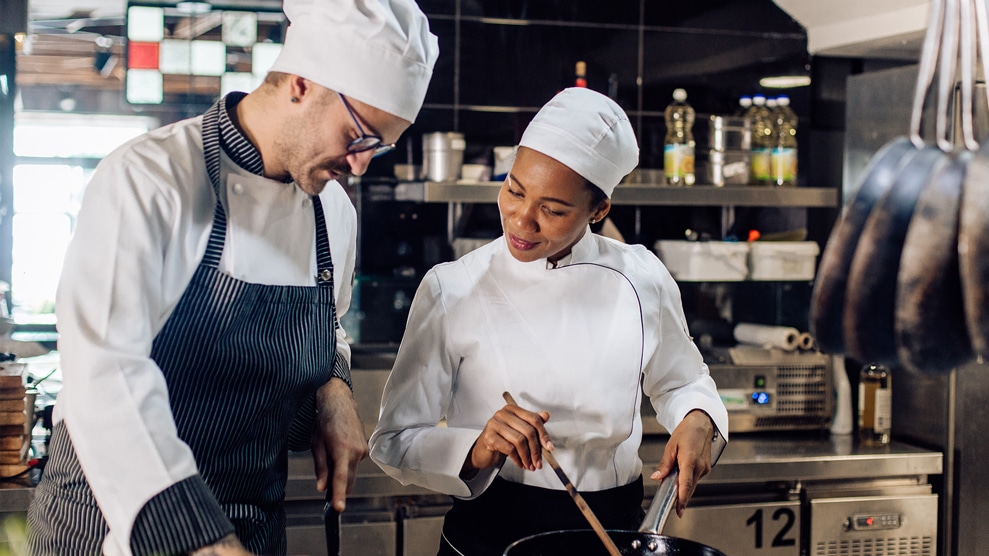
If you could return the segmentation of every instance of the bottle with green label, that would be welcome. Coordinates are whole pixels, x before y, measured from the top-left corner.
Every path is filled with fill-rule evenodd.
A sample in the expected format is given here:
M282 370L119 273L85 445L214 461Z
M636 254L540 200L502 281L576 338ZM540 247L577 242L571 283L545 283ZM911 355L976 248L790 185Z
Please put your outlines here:
M673 102L667 106L664 113L667 131L664 144L664 171L666 182L671 185L678 186L692 186L695 181L695 142L692 131L695 115L694 109L686 102L687 94L683 88L676 88L673 93Z
M789 98L782 94L777 100L777 106L770 116L774 129L774 144L771 152L770 163L770 179L772 185L781 186L797 186L797 142L796 138L797 116L789 105Z
M752 105L747 115L752 127L752 133L750 157L750 185L768 185L770 181L770 169L773 132L773 127L770 121L770 114L766 106L766 97L761 94L754 94L752 100Z

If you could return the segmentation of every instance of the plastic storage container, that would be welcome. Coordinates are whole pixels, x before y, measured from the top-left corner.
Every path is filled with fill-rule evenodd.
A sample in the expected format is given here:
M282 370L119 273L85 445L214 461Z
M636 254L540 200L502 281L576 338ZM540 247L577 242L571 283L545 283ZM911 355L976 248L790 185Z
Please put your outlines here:
M749 259L750 279L763 281L778 280L812 280L815 274L816 258L819 253L819 245L814 241L792 242L756 241L750 243Z
M659 258L667 267L675 279L687 281L744 281L748 275L747 256L749 250L748 244L738 242L704 241L660 240L653 245Z

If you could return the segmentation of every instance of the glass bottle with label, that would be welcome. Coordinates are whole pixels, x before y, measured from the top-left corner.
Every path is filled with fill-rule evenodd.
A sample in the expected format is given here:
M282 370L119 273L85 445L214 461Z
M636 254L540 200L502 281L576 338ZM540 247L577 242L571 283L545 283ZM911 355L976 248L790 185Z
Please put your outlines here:
M678 186L690 186L694 184L695 178L695 143L692 131L695 115L694 109L686 102L687 94L683 88L676 88L673 93L674 101L666 107L664 112L667 131L664 144L664 173L668 184Z
M864 366L860 372L858 411L859 439L863 445L883 445L888 444L890 440L892 407L891 380L889 369L880 365L870 364Z

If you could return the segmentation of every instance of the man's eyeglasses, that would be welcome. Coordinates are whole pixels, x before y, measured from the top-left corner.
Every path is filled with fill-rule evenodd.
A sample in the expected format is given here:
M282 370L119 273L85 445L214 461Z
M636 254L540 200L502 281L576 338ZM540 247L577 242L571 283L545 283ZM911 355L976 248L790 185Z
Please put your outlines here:
M393 150L396 146L394 143L390 144L383 144L380 136L365 133L362 127L356 117L351 107L344 96L338 92L339 96L356 126L361 136L348 143L347 152L353 154L364 152L373 149L373 154L372 158L385 154Z

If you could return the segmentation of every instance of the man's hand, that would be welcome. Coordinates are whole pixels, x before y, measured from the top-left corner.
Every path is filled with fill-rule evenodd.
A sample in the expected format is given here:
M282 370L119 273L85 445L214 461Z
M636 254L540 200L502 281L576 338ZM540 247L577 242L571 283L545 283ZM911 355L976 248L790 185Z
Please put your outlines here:
M692 410L675 429L666 445L663 456L656 470L650 477L654 480L662 480L676 464L679 468L678 485L678 499L676 505L677 516L682 517L684 510L700 479L711 471L711 451L715 428L709 416L701 410Z
M358 415L357 404L347 384L339 378L333 378L317 391L317 426L315 431L312 450L317 482L317 489L322 492L331 487L333 506L339 512L343 512L346 504L346 495L351 492L356 480L358 463L368 455L369 450L363 426Z

